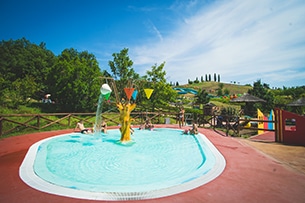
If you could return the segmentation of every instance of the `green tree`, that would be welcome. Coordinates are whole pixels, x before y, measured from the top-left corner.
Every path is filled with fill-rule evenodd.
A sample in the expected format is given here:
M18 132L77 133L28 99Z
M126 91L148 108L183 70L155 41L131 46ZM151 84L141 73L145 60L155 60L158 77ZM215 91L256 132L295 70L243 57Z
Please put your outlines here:
M133 68L132 69L133 61L129 58L128 54L128 50L129 49L125 48L121 50L120 53L114 53L112 54L113 58L113 61L109 61L109 65L113 74L114 79L119 80L128 80L129 78L138 79L139 77L140 76L136 73L135 72Z
M217 89L217 96L222 96L223 94L223 90L221 89Z
M224 84L223 83L219 83L218 86L219 88L217 90L217 96L222 96L223 94L223 90Z
M100 86L99 80L95 80L102 75L95 57L94 55L87 52L88 51L80 52L72 48L70 49L66 49L58 56L58 60L54 67L49 75L48 82L49 85L47 90L52 96L55 101L62 111L71 112L91 112L96 110L96 104L98 99Z
M210 98L207 92L203 89L202 89L198 91L197 95L195 95L195 103L198 104L207 104L210 100Z
M270 110L274 108L274 96L270 90L269 85L265 83L263 84L262 85L261 80L257 80L257 81L253 83L253 88L248 90L248 93L262 99L266 101L265 103L256 103L249 107L252 112L256 112L256 108L258 108L264 112L266 113L270 112Z
M164 62L158 66L156 64L150 68L152 69L147 71L147 75L143 77L148 81L144 83L144 87L146 88L150 88L154 89L153 93L150 99L143 99L143 105L144 105L151 108L151 111L155 111L155 108L163 108L169 105L170 102L175 102L177 95L176 91L172 89L172 88L166 81L166 71L163 70L164 66L165 66L165 62Z
M227 95L231 94L230 93L229 89L225 88L224 90L224 94Z
M197 79L193 82L195 83L199 83L198 77L195 78Z
M304 93L305 95L305 86L302 86L298 87L284 87L282 88L284 89L277 94L284 95L291 97L292 100L295 100L301 98Z
M129 58L128 54L128 50L129 49L125 48L120 51L120 53L114 53L112 54L113 58L113 60L108 62L112 72L112 77L116 80L116 84L117 88L120 93L120 97L126 97L123 95L125 95L123 91L119 90L123 90L130 83L140 78L139 74L136 73L132 67L133 63L133 61Z
M272 92L274 96L274 105L277 107L291 111L297 113L304 112L305 108L305 107L295 107L287 106L287 104L288 104L301 98L301 97L305 97L305 86L302 86L298 87L283 87L283 89L279 88L272 90Z
M3 74L0 74L0 86L2 91L0 91L0 100L2 105L7 104L8 101L17 103L21 101L19 96L15 96L18 95L23 94L23 97L28 97L36 99L40 99L46 87L46 83L47 76L49 72L52 68L55 62L56 58L54 54L50 51L46 49L45 43L41 43L40 45L33 44L29 41L24 38L16 40L2 41L0 43L0 72ZM33 86L33 88L29 87L26 89L24 89L25 85L31 83ZM22 83L20 87L16 89L20 83ZM20 88L23 89L23 93L21 92ZM16 102L12 100L17 99ZM7 94L8 91L11 94ZM17 91L19 92L12 92Z
M3 94L4 98L7 98L9 102L7 104L8 107L14 108L18 108L19 105L28 103L29 100L33 94L39 90L39 87L32 76L30 76L26 75L25 78L19 78L12 82L10 88L5 89L3 90Z

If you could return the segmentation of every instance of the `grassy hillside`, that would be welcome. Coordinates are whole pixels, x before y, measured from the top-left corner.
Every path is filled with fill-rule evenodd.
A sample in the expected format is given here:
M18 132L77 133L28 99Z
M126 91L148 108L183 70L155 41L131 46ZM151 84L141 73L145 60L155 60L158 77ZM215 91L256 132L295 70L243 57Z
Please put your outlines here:
M219 88L219 82L200 82L202 83L197 83L182 85L179 87L188 88L192 88L196 90L205 89L208 93L213 94L215 94ZM223 90L228 89L231 95L232 94L242 94L248 92L249 89L253 89L252 88L251 86L240 85L227 83L222 83L223 85Z
M197 83L182 85L178 87L197 90L203 89L211 95L217 96L217 91L220 87L220 83L218 82L200 82L202 83ZM229 98L223 99L225 98L212 98L211 97L210 102L217 106L221 109L233 109L237 112L239 111L241 107L241 103L233 103L229 102ZM235 84L221 83L223 84L222 91L224 92L225 88L229 91L230 95L236 94L243 94L249 92L247 91L253 87L249 86ZM189 94L181 94L181 95L185 101L186 106L185 104L186 109L190 108L191 110L194 106L190 105L194 99L195 95L191 93L187 93Z

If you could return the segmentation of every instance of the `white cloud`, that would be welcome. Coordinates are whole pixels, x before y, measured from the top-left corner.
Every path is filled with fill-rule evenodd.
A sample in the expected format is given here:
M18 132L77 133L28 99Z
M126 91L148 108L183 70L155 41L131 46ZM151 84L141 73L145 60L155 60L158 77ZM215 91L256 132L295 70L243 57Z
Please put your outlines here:
M284 1L266 0L252 1L234 0L232 1L221 1L204 7L201 12L197 12L194 16L187 18L167 36L161 35L159 30L155 28L157 34L161 40L148 43L130 48L130 54L134 62L134 66L138 72L144 72L156 63L160 64L164 61L166 61L165 69L172 82L179 81L180 84L186 83L188 79L194 79L209 74L215 73L220 74L223 82L238 81L242 84L251 84L258 79L262 78L264 82L273 86L282 86L286 84L293 84L293 80L297 81L301 77L305 78L305 66L304 62L305 52L305 1Z
M151 22L153 21L148 21L146 24L149 30L149 32L150 32L157 36L162 43L163 39L162 35L155 25Z

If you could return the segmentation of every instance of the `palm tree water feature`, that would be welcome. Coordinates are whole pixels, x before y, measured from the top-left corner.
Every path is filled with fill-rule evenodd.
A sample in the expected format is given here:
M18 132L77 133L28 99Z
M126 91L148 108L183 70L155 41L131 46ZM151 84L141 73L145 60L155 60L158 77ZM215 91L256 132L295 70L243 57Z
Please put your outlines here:
M120 126L121 137L120 141L124 143L124 142L128 142L131 141L131 130L130 132L131 126L131 121L130 114L132 110L136 107L136 105L135 103L131 104L130 102L125 103L121 103L121 102L117 104L117 106L120 112L120 118L121 128Z
M124 88L127 98L126 100L124 99L119 100L117 91L114 80L112 82L113 88L115 93L116 101L116 106L118 109L120 113L119 122L120 120L120 126L121 138L120 140L123 144L131 141L130 133L131 123L130 113L135 109L136 105L135 103L131 104L130 102L131 98L132 97L136 98L137 90L135 92L135 88L129 87ZM100 93L101 91L101 93L99 97L97 110L96 113L96 120L94 128L95 134L95 135L99 135L101 133L102 123L102 104L104 100L104 99L108 99L112 91L110 87L107 83L106 83L101 86Z
M130 128L131 120L130 115L131 111L136 107L135 103L131 104L130 102L131 96L132 96L134 92L134 88L124 88L128 100L124 100L120 101L116 99L117 104L116 105L120 113L120 119L119 119L121 127L120 126L121 137L120 141L126 143L131 141L130 133L131 135ZM101 132L103 120L102 115L102 105L104 100L109 98L112 91L111 87L106 83L101 86L100 93L101 91L101 93L99 97L97 109L96 114L96 119L94 127L94 134L98 136ZM113 86L117 99L117 92L116 87L114 84ZM127 102L122 102L125 101Z
M32 145L26 155L20 167L19 172L21 179L31 187L44 192L57 195L82 199L101 200L127 200L150 199L168 196L191 190L211 181L220 175L225 167L225 160L216 148L203 134L191 135L185 135L181 129L156 128L152 131L146 130L134 129L134 134L130 136L130 113L135 107L135 103L131 104L130 101L116 103L120 113L120 129L108 130L106 134L100 131L102 102L111 92L109 85L102 85L95 127L99 137L92 134L71 133L48 138L40 141ZM129 99L132 91L128 88Z

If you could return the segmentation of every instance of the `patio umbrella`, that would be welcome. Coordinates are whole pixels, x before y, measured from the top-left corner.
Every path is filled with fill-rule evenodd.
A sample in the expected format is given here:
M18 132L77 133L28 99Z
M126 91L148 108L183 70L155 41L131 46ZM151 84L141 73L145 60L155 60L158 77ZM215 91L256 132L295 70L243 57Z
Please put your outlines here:
M253 104L254 103L266 102L266 101L262 99L255 96L251 95L247 93L245 93L245 94L239 97L231 99L230 102L243 103L245 103L244 112L245 115L250 115L254 112L250 112L252 111L250 110L252 105L248 105L251 103Z
M243 103L241 102L250 103L267 102L266 101L262 99L255 96L251 95L247 93L242 96L235 98L231 99L230 102L236 102Z
M289 106L305 106L305 97L303 97L299 99L288 104L286 105Z

